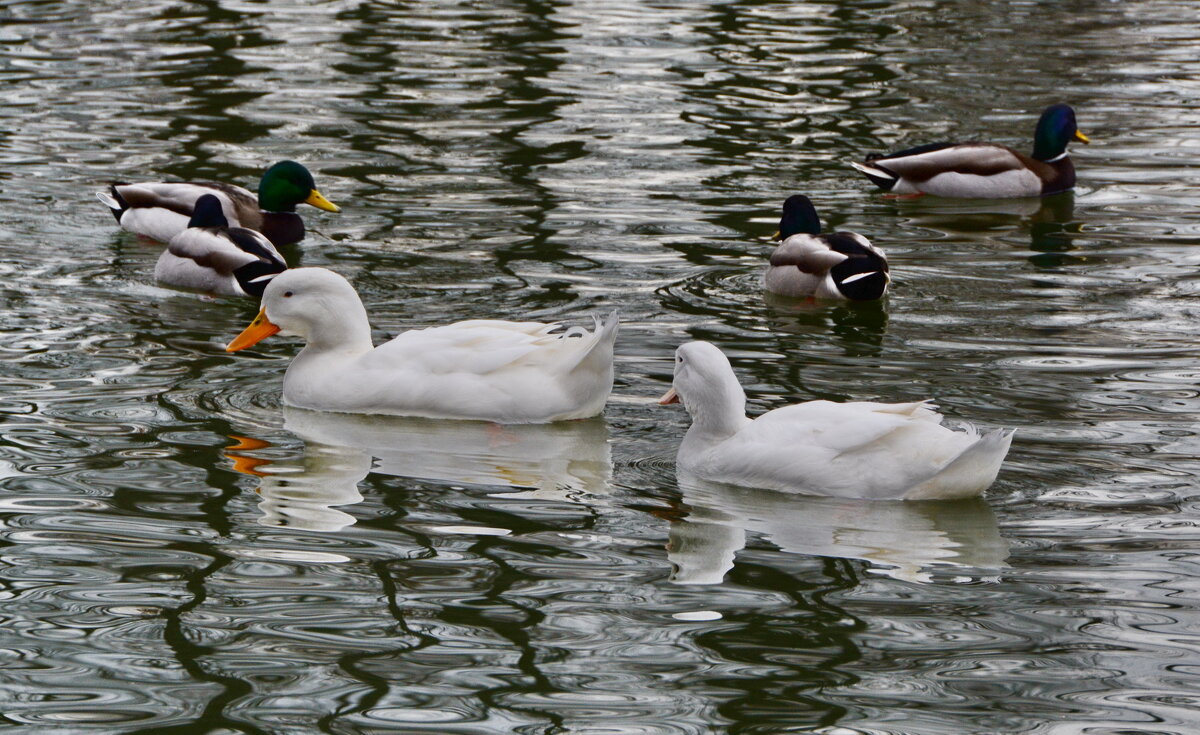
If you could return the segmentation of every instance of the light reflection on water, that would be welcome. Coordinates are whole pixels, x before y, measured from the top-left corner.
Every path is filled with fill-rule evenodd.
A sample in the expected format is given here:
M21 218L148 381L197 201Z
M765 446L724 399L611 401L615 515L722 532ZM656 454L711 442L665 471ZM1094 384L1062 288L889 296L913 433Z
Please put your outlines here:
M541 732L1188 733L1194 730L1197 510L1197 234L1191 166L1196 146L1194 7L1187 3L739 2L263 3L214 0L189 5L9 2L0 32L0 305L0 519L0 675L6 722L45 732ZM363 294L380 340L402 328L476 317L571 319L621 307L617 393L604 420L533 430L296 415L279 407L279 381L296 344L282 339L232 357L221 348L254 314L250 303L204 300L150 283L157 251L118 231L90 193L111 179L216 178L252 186L270 161L304 160L343 213L304 212L311 236L291 256L347 274ZM677 484L672 456L687 419L647 401L666 387L674 345L698 337L727 349L756 411L811 398L905 401L934 396L948 416L1019 430L1000 482L980 503L876 506ZM1026 150L1038 111L1057 100L1072 103L1094 145L1073 151L1082 182L1075 194L1021 202L897 202L877 198L843 161L947 137L988 137ZM793 192L811 195L829 226L861 230L889 253L896 285L884 305L824 306L762 297L757 284L781 201Z

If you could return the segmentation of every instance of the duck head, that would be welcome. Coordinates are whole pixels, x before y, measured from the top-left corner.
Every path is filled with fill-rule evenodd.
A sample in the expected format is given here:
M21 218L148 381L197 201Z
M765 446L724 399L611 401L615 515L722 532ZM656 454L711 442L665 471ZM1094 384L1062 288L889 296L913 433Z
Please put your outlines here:
M282 161L270 167L264 174L260 182L258 193L259 205L262 210L270 212L294 212L298 204L305 203L326 211L339 212L339 207L329 201L316 189L314 180L310 172L302 165L294 161Z
M252 323L227 346L226 350L232 352L247 348L276 333L302 337L310 347L322 350L367 351L373 348L367 314L357 293L345 278L325 268L308 267L287 270L272 278L262 295L262 308Z
M746 397L727 357L713 344L702 340L683 344L676 350L673 387L658 400L661 405L682 402L696 426L719 433L731 433L746 421L745 410Z
M1088 144L1091 140L1078 130L1074 109L1065 104L1056 104L1047 108L1041 115L1035 133L1035 145L1032 157L1041 161L1051 161L1065 154L1069 143L1073 140Z
M220 200L212 194L206 194L199 197L196 201L193 209L193 213L188 223L188 227L228 227L228 222L224 214Z
M778 230L772 239L781 241L785 240L793 235L803 233L817 236L821 231L821 226L819 218L809 198L803 195L792 195L784 202L783 211Z

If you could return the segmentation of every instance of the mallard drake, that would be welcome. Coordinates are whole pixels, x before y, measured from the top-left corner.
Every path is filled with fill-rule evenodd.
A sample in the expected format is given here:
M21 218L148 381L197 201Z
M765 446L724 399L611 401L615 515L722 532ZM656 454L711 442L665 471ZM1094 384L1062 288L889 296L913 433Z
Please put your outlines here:
M947 197L974 198L1002 198L1044 196L1072 189L1076 181L1074 167L1067 153L1068 142L1075 140L1086 144L1091 141L1078 129L1074 110L1066 104L1054 104L1043 112L1036 128L1033 155L1027 156L1002 145L978 142L929 144L882 156L870 156L863 163L851 162L852 166L885 191L902 195L930 194Z
M242 187L216 182L179 182L132 184L118 183L111 185L108 192L97 192L97 198L109 208L122 227L141 236L162 242L168 242L187 227L198 198L210 193L220 199L225 218L232 226L249 228L260 232L277 247L301 241L305 234L304 222L294 211L298 204L305 203L326 211L338 212L339 208L317 191L312 175L303 165L293 161L282 161L270 167L261 179L257 196Z
M216 195L206 194L198 198L187 228L172 238L156 264L155 277L162 284L219 295L261 297L269 279L287 268L287 263L269 240L259 233L246 228L229 226L223 212L222 203Z
M615 313L593 330L544 323L476 320L405 332L385 344L374 347L366 311L353 287L343 277L324 268L292 268L273 278L264 291L260 315L226 347L231 352L244 349L277 332L302 337L307 343L288 368L283 381L283 400L286 405L325 411L487 420L505 423L537 423L590 417L601 413L613 384L613 347L618 325Z
M666 404L682 401L693 421L677 452L677 468L699 479L730 484L837 497L872 499L950 499L977 496L992 484L1011 443L1013 431L1000 429L982 435L968 424L962 432L941 427L942 418L928 400L902 404L814 401L774 409L752 420L745 415L746 397L725 355L709 342L691 342L677 348L673 386L658 402Z
M785 201L778 231L773 238L782 242L772 254L763 278L764 289L785 296L864 301L878 299L886 293L890 282L889 268L884 254L861 235L846 231L822 235L820 220L810 200L802 195L793 195Z

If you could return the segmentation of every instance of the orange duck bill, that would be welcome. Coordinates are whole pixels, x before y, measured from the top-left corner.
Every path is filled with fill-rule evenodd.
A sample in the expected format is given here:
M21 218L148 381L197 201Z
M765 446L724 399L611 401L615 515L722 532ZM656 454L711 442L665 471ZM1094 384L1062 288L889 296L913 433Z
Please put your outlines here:
M657 402L661 405L667 405L681 402L680 401L678 394L674 387L671 387Z
M280 331L280 327L270 322L265 316L265 306L247 327L227 345L226 350L230 352L235 352L252 346L264 339Z

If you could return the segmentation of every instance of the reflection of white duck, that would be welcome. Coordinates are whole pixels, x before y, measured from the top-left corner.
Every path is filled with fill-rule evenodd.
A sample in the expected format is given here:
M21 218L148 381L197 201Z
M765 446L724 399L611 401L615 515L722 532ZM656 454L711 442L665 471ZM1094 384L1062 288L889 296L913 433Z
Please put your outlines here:
M277 275L264 290L260 315L227 348L230 352L244 349L277 332L303 337L307 343L288 368L283 385L283 401L288 405L327 411L486 420L507 423L537 423L592 417L602 412L613 383L613 345L618 327L615 313L589 333L586 329L545 323L475 320L406 332L375 348L365 309L353 287L341 276L323 268L296 268Z
M605 494L612 471L607 425L600 419L540 425L518 425L499 427L484 422L432 420L428 419L327 413L284 407L285 426L312 447L352 449L374 457L373 473L454 483L529 488L557 498L580 490L598 496Z
M691 342L677 349L673 387L659 403L683 402L693 421L677 452L678 469L709 481L822 495L874 499L952 499L979 495L993 482L1011 443L1012 431L998 429L981 436L972 426L957 432L940 426L942 418L926 401L904 404L814 401L776 409L751 420L745 414L745 395L725 354L708 342Z
M497 426L482 422L326 413L284 407L284 427L306 441L302 467L251 457L239 452L267 447L267 443L245 439L227 455L234 460L234 470L262 478L258 493L262 495L260 524L323 532L333 532L356 522L353 516L331 507L362 502L357 485L371 473L465 485L486 485L527 489L520 497L561 501L575 499L580 492L596 498L605 495L613 471L606 423L598 419L544 425Z
M674 568L672 581L682 584L718 584L733 566L736 553L745 546L747 531L759 534L786 552L817 556L862 559L878 566L883 574L908 581L928 581L927 566L945 566L992 570L1003 567L1009 547L1000 535L991 508L981 499L919 503L879 502L808 496L705 482L679 474L679 485L689 514L671 524L668 556Z
M275 465L273 473L254 472L262 477L258 491L262 498L259 507L263 514L259 521L263 526L285 527L317 532L336 532L357 522L354 516L332 507L357 504L363 500L357 486L370 472L372 461L369 455L361 451L337 447L307 446L303 461L303 467L290 470Z

